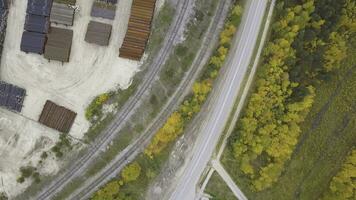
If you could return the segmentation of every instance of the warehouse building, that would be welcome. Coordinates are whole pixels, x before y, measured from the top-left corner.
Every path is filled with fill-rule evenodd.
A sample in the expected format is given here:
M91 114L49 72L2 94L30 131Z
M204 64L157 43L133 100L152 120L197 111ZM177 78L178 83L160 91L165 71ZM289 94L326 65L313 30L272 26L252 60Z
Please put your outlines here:
M103 46L107 46L109 43L110 38L111 34L112 27L111 25L93 21L89 21L91 22L88 24L87 33L86 31L85 41L89 43L94 43Z
M28 0L27 9L27 13L37 15L49 17L50 15L51 10L52 6L53 0Z
M63 62L69 62L71 50L72 40L73 36L73 32L72 30L59 28L52 27L49 33L48 34L48 40L46 44L45 49L44 57L49 60L55 60Z
M11 84L6 83L2 81L0 81L0 106L12 111L17 112L21 112L23 105L24 99L26 95L26 91L23 89L18 87Z
M62 106L60 106L56 104L49 100L47 100L45 104L39 119L39 122L44 125L64 133L69 133L70 130L73 124L77 114L74 112Z
M50 16L50 20L52 23L65 25L68 26L73 26L74 16L75 12L74 8L71 7L65 4L53 2L52 8Z
M50 25L49 18L47 17L36 15L31 14L27 14L26 17L25 23L25 27L24 29L28 31L40 33L48 33Z
M22 52L23 51L27 53L32 53L43 54L46 41L46 35L41 33L32 32L24 31L22 36L20 48Z

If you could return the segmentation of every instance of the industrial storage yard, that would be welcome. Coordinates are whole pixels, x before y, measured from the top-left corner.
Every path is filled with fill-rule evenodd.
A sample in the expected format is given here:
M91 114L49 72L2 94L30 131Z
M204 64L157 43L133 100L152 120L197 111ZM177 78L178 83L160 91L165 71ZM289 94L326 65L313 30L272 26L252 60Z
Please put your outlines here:
M73 42L69 62L49 61L40 55L20 51L20 47L21 37L25 20L27 1L22 1L16 0L9 11L7 32L3 52L1 67L1 80L14 84L25 89L28 95L25 100L22 114L26 117L36 121L40 115L46 100L51 100L77 113L77 117L70 132L71 135L76 138L82 138L89 125L84 115L86 107L94 97L100 94L119 87L124 88L128 87L133 76L138 70L139 63L134 61L118 57L119 49L126 33L127 25L130 12L131 1L118 1L116 16L114 21L99 18L95 18L95 21L115 24L112 30L112 35L109 46L100 46L86 42L84 39L89 21L93 19L90 15L92 3L85 0L78 0L76 4L79 6L80 10L75 16L73 29Z
M124 89L129 86L133 77L139 70L141 56L132 60L118 56L129 25L130 11L132 0L116 1L108 1L116 3L116 10L104 13L100 11L100 7L92 8L94 0L77 0L75 6L61 5L53 3L50 23L49 18L49 12L31 13L29 0L12 0L8 14L6 36L3 46L1 61L0 79L3 85L0 92L4 102L0 111L0 184L0 192L5 192L11 196L21 193L32 182L28 181L20 184L15 181L19 176L19 168L25 166L37 166L42 153L51 149L58 140L60 134L67 133L77 139L82 139L90 124L85 117L85 109L97 95L120 88ZM43 176L57 173L60 165L55 158L49 157L39 170ZM68 8L75 10L74 19L69 16L71 12ZM62 9L70 13L65 17L61 16ZM161 6L164 1L158 1L156 5ZM9 103L15 103L14 109ZM56 15L57 23L52 16ZM149 39L146 34L144 40ZM38 5L32 4L34 8Z

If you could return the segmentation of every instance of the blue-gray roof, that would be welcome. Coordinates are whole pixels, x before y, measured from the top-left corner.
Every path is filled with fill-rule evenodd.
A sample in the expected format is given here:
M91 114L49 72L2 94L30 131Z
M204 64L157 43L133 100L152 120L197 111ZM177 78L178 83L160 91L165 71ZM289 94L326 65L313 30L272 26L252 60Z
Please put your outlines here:
M91 12L91 16L95 17L99 17L112 20L115 18L116 11L111 9L109 9L93 6Z
M22 51L26 52L42 54L44 53L44 48L46 40L46 35L41 33L31 32L26 31L24 32L23 33L21 43L21 47L20 47Z
M18 87L11 84L5 83L7 82L0 81L0 106L4 107L12 111L19 112L21 112L23 106L23 102L26 94L26 91L23 89Z
M50 24L49 19L48 17L42 16L37 15L27 14L25 24L25 30L33 32L44 33L48 33L49 28Z
M6 9L4 10L8 9L8 0L0 0L0 9Z
M51 8L52 6L53 0L28 0L27 9L27 13L36 15L40 15L49 17L50 15Z

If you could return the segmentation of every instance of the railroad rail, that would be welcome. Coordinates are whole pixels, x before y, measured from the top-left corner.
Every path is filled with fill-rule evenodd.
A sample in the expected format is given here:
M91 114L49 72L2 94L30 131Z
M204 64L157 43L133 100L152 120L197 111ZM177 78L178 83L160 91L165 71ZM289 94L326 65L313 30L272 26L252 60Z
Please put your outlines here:
M215 12L216 13L204 40L203 45L198 55L192 64L193 66L188 72L178 89L163 109L146 130L135 142L128 147L127 151L123 152L117 157L118 159L113 161L100 173L93 179L90 182L87 186L70 197L71 200L76 200L87 199L92 193L117 175L122 168L139 154L150 141L159 128L162 127L165 122L172 112L172 110L182 102L188 89L190 89L199 73L201 68L206 64L206 54L210 55L211 50L214 48L214 43L219 33L219 24L224 24L225 14L224 10L230 2L230 0L223 0L219 2L218 7Z
M144 80L135 94L129 98L128 102L123 107L116 115L112 123L98 137L90 146L87 153L74 163L70 168L60 175L41 192L34 198L37 200L43 200L50 199L68 183L79 173L84 171L85 169L98 154L98 151L110 143L119 131L120 128L131 115L135 107L137 107L139 102L146 91L152 86L154 81L172 50L174 46L174 42L178 34L179 29L183 23L185 15L188 15L187 10L190 0L183 0L179 2L180 5L177 11L178 15L176 17L174 25L170 28L163 46L160 51L159 56L156 57L152 64L148 67L148 71Z

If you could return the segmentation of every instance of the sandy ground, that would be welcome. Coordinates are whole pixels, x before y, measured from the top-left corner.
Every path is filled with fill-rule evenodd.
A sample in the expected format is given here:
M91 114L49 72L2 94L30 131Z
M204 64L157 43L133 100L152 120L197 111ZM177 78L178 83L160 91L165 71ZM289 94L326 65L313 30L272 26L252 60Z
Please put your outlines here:
M119 1L117 8L117 15L114 21L95 18L96 21L111 23L113 24L113 31L109 47L101 47L97 45L87 43L84 41L87 25L92 18L90 16L90 11L93 0L76 0L81 10L76 14L73 29L74 35L70 62L63 65L60 62L54 61L49 62L40 55L34 54L27 54L20 51L20 45L25 17L25 13L27 1L19 0L14 0L9 12L8 25L3 54L1 62L1 80L17 85L26 89L28 95L25 99L22 115L37 121L46 100L51 100L60 105L62 105L78 113L77 117L70 133L73 137L82 138L89 125L84 116L85 109L94 97L100 94L119 87L124 88L129 86L132 78L139 68L139 63L118 57L118 52L126 32L130 8L132 0Z
M23 0L13 0L13 4L9 11L8 24L1 65L0 79L26 89L27 93L22 114L16 114L0 108L0 192L4 191L11 196L15 195L23 191L32 182L28 181L20 185L15 181L19 175L19 167L29 165L36 166L43 151L47 151L58 141L59 133L36 122L47 99L51 100L78 113L77 117L70 133L74 138L82 138L90 124L84 117L85 109L96 95L119 88L126 88L130 85L132 77L139 69L140 63L118 57L118 52L126 32L130 9L132 0L118 1L116 17L114 21L90 17L90 11L93 0L77 0L80 10L75 17L74 27L68 27L74 31L74 35L70 62L64 64L54 61L49 62L40 55L34 54L27 54L20 51L21 36L23 31L27 1ZM91 19L114 25L109 47L102 47L84 42L87 25ZM41 175L57 173L60 166L54 158L48 158L40 169Z
M20 167L29 165L33 166L37 166L38 162L43 151L49 150L59 139L59 134L52 131L36 122L8 111L0 109L0 192L4 192L8 194L15 194L23 191L32 182L27 181L22 184L17 184L16 179L20 176L19 169ZM46 169L40 172L47 175L57 173L59 167L53 158L48 158L46 164Z

